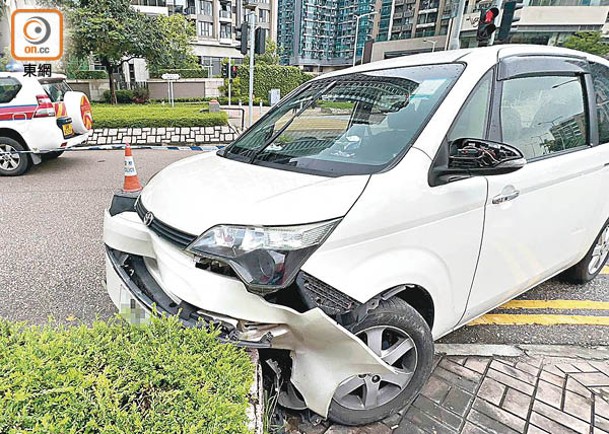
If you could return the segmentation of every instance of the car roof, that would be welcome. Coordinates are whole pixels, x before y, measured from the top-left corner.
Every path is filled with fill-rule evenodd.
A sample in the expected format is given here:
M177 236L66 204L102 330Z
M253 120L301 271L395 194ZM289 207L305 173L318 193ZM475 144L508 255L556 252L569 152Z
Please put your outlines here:
M318 78L338 77L345 74L366 72L381 69L425 65L441 64L458 62L473 63L481 61L487 64L489 57L499 60L507 57L532 55L537 56L542 55L587 58L591 60L597 60L601 58L577 51L559 47L519 44L508 44L479 48L473 48L408 55L374 62L324 74Z

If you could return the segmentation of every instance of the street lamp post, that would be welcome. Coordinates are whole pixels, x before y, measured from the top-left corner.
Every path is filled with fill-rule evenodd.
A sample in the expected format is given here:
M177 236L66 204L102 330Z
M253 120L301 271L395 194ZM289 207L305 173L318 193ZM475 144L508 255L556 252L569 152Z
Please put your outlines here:
M423 42L434 44L432 46L432 52L435 52L435 49L437 41L431 40L423 39Z
M355 66L356 60L357 48L358 40L358 36L360 20L362 17L367 16L373 15L377 13L378 12L375 11L371 12L359 15L356 16L356 27L355 38L353 56L353 61L352 66Z

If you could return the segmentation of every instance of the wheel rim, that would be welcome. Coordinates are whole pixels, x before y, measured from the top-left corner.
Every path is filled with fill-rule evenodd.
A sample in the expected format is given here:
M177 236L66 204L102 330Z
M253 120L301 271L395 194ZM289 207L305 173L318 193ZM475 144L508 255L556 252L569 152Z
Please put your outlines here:
M15 148L10 145L6 144L0 144L0 168L6 170L15 170L19 165L21 159L20 155Z
M601 268L605 262L609 254L609 224L604 230L599 237L595 246L594 247L591 260L589 264L588 270L590 274L594 274L598 272Z
M370 410L386 404L396 398L410 382L417 367L417 350L413 340L408 334L401 330L390 326L374 326L361 331L355 335L363 340L370 349L384 361L396 369L399 373L386 375L368 374L353 376L342 382L338 387L334 396L334 400L347 409L356 410Z

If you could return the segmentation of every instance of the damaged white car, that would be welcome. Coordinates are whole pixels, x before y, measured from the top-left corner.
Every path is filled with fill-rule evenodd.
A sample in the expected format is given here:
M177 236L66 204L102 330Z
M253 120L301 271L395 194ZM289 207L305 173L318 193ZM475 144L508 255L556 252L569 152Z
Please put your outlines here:
M114 304L148 313L155 304L158 312L178 315L187 326L202 321L220 326L225 341L287 353L291 364L281 372L290 378L281 403L298 408L306 407L341 424L363 424L384 418L409 404L428 378L432 367L433 341L558 273L575 282L585 282L597 276L609 254L607 186L609 182L609 64L606 60L569 50L532 46L505 46L411 56L374 63L322 76L299 87L225 150L178 161L154 176L137 199L116 201L105 217L104 240L107 250L107 287Z

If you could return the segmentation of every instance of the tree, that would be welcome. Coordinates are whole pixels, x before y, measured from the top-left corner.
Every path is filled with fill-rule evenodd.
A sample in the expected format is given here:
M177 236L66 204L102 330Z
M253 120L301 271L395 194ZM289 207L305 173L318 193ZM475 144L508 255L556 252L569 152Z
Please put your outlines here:
M82 0L76 9L69 11L69 18L72 48L75 55L86 58L91 54L97 58L108 73L112 103L116 105L116 88L113 73L117 72L123 64L134 58L144 58L151 62L155 61L164 54L159 41L163 41L163 36L156 25L154 19L133 9L129 0Z
M158 41L161 55L149 61L148 65L151 72L157 73L162 69L195 69L200 68L197 57L195 56L190 43L196 36L196 30L193 23L189 21L182 15L178 14L168 16L160 16L156 18L158 28L162 36L162 40Z
M272 65L278 65L280 60L280 53L278 52L278 48L277 43L270 39L267 39L265 43L265 53L260 55L255 55L255 61L256 63Z
M577 50L604 57L609 53L609 45L603 42L601 32L588 31L586 32L577 32L566 39L562 45L567 48Z

